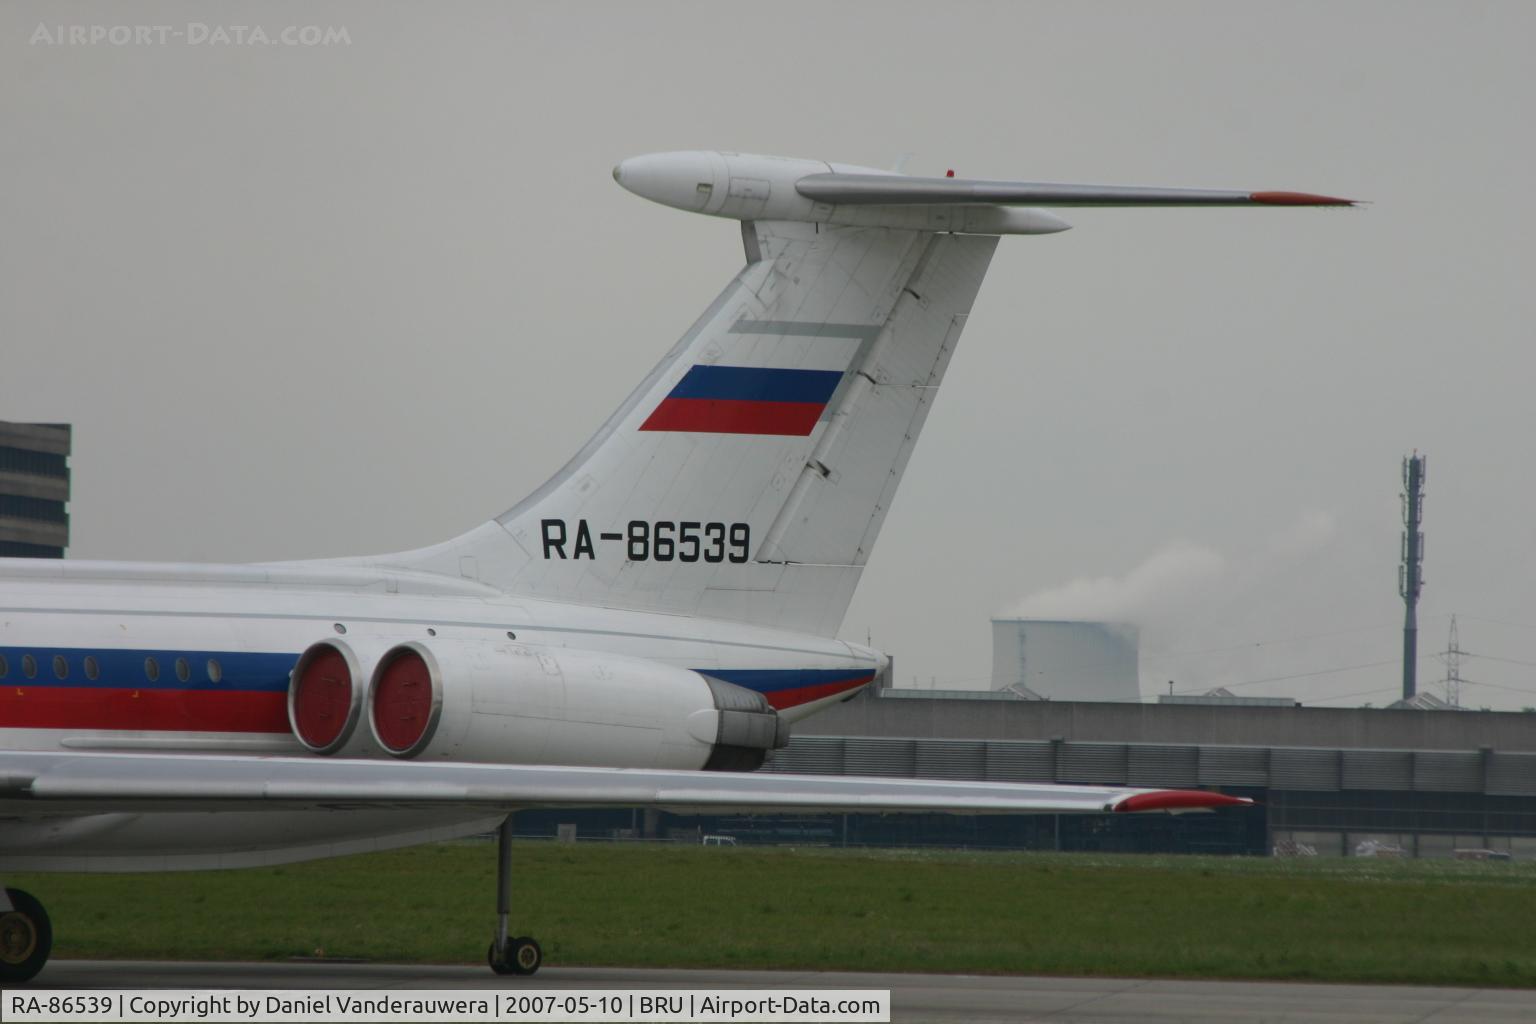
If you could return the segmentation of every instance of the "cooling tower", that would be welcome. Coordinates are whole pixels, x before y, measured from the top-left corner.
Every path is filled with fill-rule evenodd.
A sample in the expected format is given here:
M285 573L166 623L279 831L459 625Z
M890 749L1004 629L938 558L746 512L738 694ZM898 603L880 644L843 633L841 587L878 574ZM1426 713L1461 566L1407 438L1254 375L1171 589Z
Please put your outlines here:
M1138 631L1135 626L1121 623L1019 619L993 619L993 690L1020 685L1035 694L1048 699L1082 701L1135 701L1140 697L1138 677Z

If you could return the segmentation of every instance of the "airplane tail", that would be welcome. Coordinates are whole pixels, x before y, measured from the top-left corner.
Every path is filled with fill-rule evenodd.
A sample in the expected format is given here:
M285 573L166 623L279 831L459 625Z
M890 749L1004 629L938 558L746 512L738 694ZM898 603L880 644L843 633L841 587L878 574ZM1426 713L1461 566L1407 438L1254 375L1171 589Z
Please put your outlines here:
M1046 212L1005 205L1041 196L954 199L955 189L1008 184L908 177L814 162L710 152L639 157L617 166L614 177L629 190L665 204L741 221L747 264L581 451L545 485L494 520L451 541L417 551L354 561L462 575L526 597L718 618L825 635L837 632L1001 235L1047 233L1069 226ZM1210 204L1239 194L1118 189L1118 204Z

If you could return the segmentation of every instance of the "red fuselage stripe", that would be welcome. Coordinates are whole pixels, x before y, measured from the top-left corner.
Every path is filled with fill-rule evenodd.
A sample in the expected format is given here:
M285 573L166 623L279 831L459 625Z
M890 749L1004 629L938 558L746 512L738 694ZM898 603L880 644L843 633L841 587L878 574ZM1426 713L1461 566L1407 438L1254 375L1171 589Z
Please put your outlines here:
M774 709L782 709L804 704L858 688L873 680L873 674L862 678L832 682L804 687L767 692L763 694Z
M77 729L199 732L290 733L285 692L184 690L11 685L0 688L0 728Z
M285 692L237 690L225 691L32 685L0 685L0 728L13 728L252 733L291 733ZM785 709L857 689L874 679L872 675L763 693L774 709Z

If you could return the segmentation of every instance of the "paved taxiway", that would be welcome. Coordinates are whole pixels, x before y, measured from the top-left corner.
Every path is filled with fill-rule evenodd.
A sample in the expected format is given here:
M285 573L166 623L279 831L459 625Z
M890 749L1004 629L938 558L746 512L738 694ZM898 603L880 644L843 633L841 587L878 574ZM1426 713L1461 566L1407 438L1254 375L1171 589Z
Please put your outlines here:
M1342 1022L1463 1024L1536 1020L1536 992L1493 989L1247 982L840 973L549 967L532 979L501 979L484 968L377 964L120 962L58 960L48 964L34 985L45 988L133 988L137 987L343 989L510 988L532 989L747 988L868 988L892 990L893 1021L1049 1022L1128 1024L1132 1022Z

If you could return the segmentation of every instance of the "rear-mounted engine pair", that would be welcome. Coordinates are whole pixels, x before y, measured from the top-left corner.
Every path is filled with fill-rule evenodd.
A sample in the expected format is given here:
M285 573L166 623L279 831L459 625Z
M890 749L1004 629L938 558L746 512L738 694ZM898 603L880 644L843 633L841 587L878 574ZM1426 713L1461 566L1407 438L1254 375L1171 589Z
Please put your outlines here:
M396 757L413 757L429 743L442 712L442 687L431 651L411 641L391 647L378 660L370 676L364 674L362 654L346 641L329 639L315 643L301 655L294 669L288 695L288 711L293 734L310 752L331 755L347 747L364 746L353 742L367 703L368 732L379 746Z
M644 765L655 768L751 771L788 740L788 727L761 693L655 660L564 648L553 650L499 642L445 643L332 637L314 643L297 660L289 689L289 715L295 738L312 753L356 757L379 756L501 764L563 764L602 767Z

